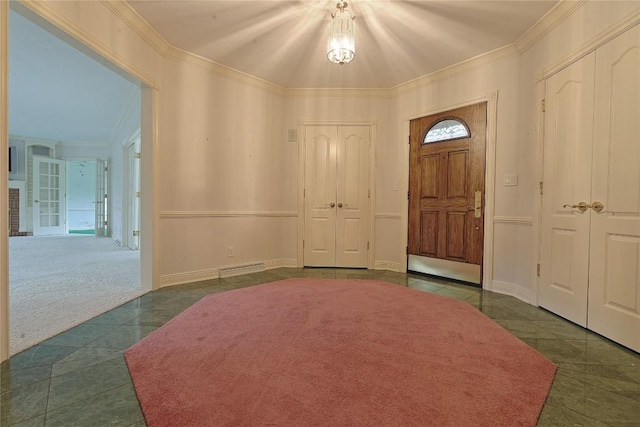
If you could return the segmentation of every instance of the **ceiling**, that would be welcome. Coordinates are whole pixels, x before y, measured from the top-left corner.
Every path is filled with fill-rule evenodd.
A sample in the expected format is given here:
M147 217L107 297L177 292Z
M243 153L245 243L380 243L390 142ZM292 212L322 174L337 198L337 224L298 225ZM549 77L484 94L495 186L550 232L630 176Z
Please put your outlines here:
M140 114L140 88L93 59L12 10L10 14L9 41L9 133L13 136L18 136L76 143L105 145L130 136L139 128Z
M287 88L389 88L515 42L523 34L556 4L557 0L510 0L506 1L480 0L463 1L453 0L402 1L396 0L350 0L348 8L356 17L356 57L352 63L344 65L331 64L326 57L326 27L335 8L336 0L261 1L243 0L222 1L128 0L129 4L162 36L172 45L216 62Z
M348 8L356 17L356 58L352 63L344 65L331 64L326 58L326 27L335 8L335 0L262 1L244 0L223 1L129 0L129 4L163 37L172 45L232 68L287 88L389 88L512 43L553 7L558 1L532 0L494 1L490 0L442 1L350 0ZM13 135L83 144L99 144L112 143L130 135L139 127L140 90L137 86L33 22L14 10L13 5L10 16L9 97L9 133Z

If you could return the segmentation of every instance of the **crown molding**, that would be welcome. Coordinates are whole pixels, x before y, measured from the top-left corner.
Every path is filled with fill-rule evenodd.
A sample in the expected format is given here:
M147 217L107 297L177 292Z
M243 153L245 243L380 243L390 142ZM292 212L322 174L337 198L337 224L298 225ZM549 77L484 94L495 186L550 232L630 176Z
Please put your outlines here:
M221 64L185 50L172 46L164 57L167 59L187 63L193 66L197 67L217 76L225 78L261 89L273 95L283 97L285 93L285 88L265 80L249 74Z
M284 95L288 98L293 98L300 97L304 98L315 97L339 97L362 98L372 98L387 99L391 98L395 95L395 91L390 88L306 88L284 88Z
M179 48L172 45L161 35L140 15L124 0L101 0L101 3L144 40L148 44L165 59L187 63L218 76L237 81L241 83L256 87L274 95L284 96L284 88L280 86L257 77L240 71Z
M101 3L144 40L148 44L162 56L166 56L167 53L173 46L169 43L150 25L124 0L100 0Z
M558 3L524 33L514 44L519 52L523 53L540 40L585 4L588 0L562 0Z
M441 80L447 79L470 70L513 58L524 52L585 4L589 0L562 0L520 37L516 42L428 74L388 88L287 88L173 46L165 39L125 0L100 0L100 3L136 33L151 47L165 59L186 63L221 77L257 88L278 97L354 97L387 99ZM20 0L19 3L61 28L99 52L108 59L127 70L133 70L135 75L142 76L147 84L155 81L134 66L116 55L106 46L90 35L56 14L44 2L29 0ZM157 83L151 86L158 88Z
M396 96L408 91L418 89L434 82L451 78L456 75L491 64L507 60L519 56L519 53L514 45L510 44L486 53L477 56L429 74L417 78L393 87Z

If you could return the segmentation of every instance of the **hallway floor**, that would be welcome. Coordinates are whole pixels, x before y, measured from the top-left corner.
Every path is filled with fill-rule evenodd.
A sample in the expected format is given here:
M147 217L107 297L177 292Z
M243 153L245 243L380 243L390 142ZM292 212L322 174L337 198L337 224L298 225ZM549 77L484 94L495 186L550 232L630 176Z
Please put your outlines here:
M122 353L126 349L206 295L294 277L377 279L466 301L481 311L558 365L559 369L539 421L538 426L640 426L640 355L550 313L510 297L459 284L424 276L383 271L359 270L282 268L259 273L176 286L149 293L84 323L14 356L0 366L0 426L74 426L83 427L112 425L117 426L146 426Z

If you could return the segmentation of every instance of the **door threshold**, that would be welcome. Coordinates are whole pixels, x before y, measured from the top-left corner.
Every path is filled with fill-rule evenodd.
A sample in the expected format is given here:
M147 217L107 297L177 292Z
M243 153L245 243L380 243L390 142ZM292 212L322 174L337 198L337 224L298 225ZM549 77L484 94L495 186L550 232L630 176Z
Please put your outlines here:
M427 257L416 255L408 255L408 270L416 272L470 283L479 286L482 282L481 266L479 265Z

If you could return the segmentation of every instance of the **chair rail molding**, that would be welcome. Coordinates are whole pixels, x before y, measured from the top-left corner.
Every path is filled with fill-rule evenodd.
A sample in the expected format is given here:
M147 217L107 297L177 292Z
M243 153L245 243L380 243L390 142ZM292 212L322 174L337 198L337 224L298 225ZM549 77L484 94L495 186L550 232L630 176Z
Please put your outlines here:
M515 216L499 216L495 215L493 219L494 224L511 224L527 226L533 226L533 217Z
M294 211L201 211L160 211L160 219L177 219L200 218L248 218L253 217L276 218L298 218L298 213Z
M400 220L401 218L401 213L380 212L377 212L373 216L377 219L393 219Z

